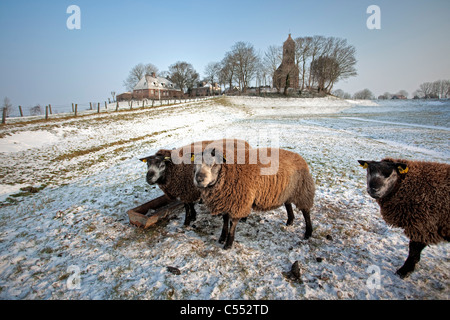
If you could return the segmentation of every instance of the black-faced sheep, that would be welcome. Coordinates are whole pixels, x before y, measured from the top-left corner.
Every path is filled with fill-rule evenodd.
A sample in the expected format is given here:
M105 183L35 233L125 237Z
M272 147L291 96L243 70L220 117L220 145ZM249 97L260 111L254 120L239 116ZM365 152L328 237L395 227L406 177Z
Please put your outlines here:
M162 149L158 151L153 155L148 157L142 158L140 160L147 163L147 169L146 180L150 185L157 184L164 193L171 199L178 199L184 203L185 210L186 211L184 225L188 226L190 222L196 220L195 202L200 199L200 193L193 183L193 165L190 158L192 153L204 150L207 146L233 149L234 148L250 148L249 144L244 140L232 139L223 139L212 141L198 141L174 150Z
M367 191L371 197L375 198L380 207L382 217L388 224L393 226L403 228L406 235L410 240L409 247L409 254L403 266L396 272L402 278L408 276L415 268L420 259L421 252L427 245L436 244L442 241L450 241L450 165L432 162L425 162L387 158L379 162L358 160L361 166L367 169Z
M312 226L310 218L310 210L314 203L315 186L307 164L301 156L295 153L281 149L269 148L260 149L240 150L234 154L234 159L230 159L228 155L225 159L223 154L214 149L207 149L201 154L194 155L195 169L194 183L201 191L202 199L213 215L223 214L224 222L219 242L225 244L224 249L231 249L234 240L236 227L240 219L248 216L252 209L260 211L268 211L279 207L284 204L288 213L288 225L292 223L294 218L291 203L293 203L302 211L306 225L305 240L312 235ZM230 221L230 228L227 227Z

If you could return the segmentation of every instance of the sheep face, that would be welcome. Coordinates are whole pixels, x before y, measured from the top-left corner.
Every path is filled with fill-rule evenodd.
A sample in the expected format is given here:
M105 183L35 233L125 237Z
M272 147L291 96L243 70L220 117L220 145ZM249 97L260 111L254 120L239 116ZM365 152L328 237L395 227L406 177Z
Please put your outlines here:
M407 164L401 163L397 163L389 161L382 161L378 162L374 161L370 161L358 160L358 161L363 168L367 170L367 191L371 197L378 199L383 198L389 195L393 191L400 181L402 176L406 174L408 170Z
M151 156L146 158L140 159L140 160L147 163L147 168L146 181L151 185L162 182L164 179L166 167L166 161L164 157L162 156Z
M217 182L223 161L223 156L216 155L214 150L211 152L206 151L202 154L195 156L197 160L200 156L203 162L199 163L196 163L194 167L194 185L199 188L204 188L213 186Z

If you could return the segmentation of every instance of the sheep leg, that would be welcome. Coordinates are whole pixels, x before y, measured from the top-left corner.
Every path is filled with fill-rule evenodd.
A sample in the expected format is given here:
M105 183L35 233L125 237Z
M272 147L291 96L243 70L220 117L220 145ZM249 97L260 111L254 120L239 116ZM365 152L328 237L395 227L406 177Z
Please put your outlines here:
M185 211L185 220L184 224L185 226L189 226L191 221L195 221L196 219L195 203L184 203Z
M420 242L416 242L411 240L409 244L409 254L403 266L395 272L402 278L402 279L406 277L412 272L414 271L415 267L415 266L420 260L421 251L426 247L426 244Z
M230 224L230 228L224 249L227 250L232 248L232 245L234 241L236 227L240 219L238 218L232 218Z
M223 225L221 234L219 239L219 243L224 244L226 240L228 235L229 217L229 215L225 213L223 215Z
M310 217L310 210L306 209L302 209L301 211L302 211L306 226L306 228L305 232L304 239L308 239L312 234L312 225Z
M196 221L196 214L195 205L192 201L192 203L189 203L190 211L190 220L192 221Z
M290 203L285 203L285 207L287 211L288 216L288 220L287 221L286 226L288 226L292 225L295 217L293 211L292 204Z
M191 221L191 215L190 204L188 203L184 203L185 213L185 217L184 226L189 226Z

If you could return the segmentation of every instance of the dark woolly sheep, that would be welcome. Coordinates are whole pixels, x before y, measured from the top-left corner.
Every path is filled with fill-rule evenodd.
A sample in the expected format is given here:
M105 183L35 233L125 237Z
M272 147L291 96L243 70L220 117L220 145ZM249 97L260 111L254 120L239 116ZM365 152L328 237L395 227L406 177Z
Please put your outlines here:
M196 220L195 202L200 199L200 191L193 185L193 165L190 158L192 153L199 150L201 151L209 146L214 147L229 148L231 149L240 147L245 148L250 148L249 144L244 140L232 139L224 139L212 141L198 141L174 150L162 149L156 152L156 154L148 157L142 158L140 160L147 163L148 170L146 176L146 180L150 185L157 184L169 199L178 199L184 203L185 210L186 211L184 225L188 226L191 222Z
M416 161L386 158L380 162L358 160L361 166L367 169L367 190L370 196L375 198L380 207L382 217L388 224L393 226L403 228L406 235L410 240L409 247L409 254L403 266L396 273L403 279L415 270L415 266L420 260L421 251L428 245L450 240L450 165L441 163Z
M288 213L288 225L293 223L294 217L291 204L293 203L302 211L306 224L305 240L312 235L312 226L310 218L310 210L314 203L315 186L307 164L300 155L283 149L266 148L264 149L238 150L232 160L214 149L207 149L201 154L196 154L194 160L196 164L194 182L201 192L203 201L210 210L212 215L223 214L224 222L219 242L225 242L224 249L231 249L234 240L236 226L240 219L248 216L252 209L260 211L274 210L284 204ZM227 228L230 221L230 229Z

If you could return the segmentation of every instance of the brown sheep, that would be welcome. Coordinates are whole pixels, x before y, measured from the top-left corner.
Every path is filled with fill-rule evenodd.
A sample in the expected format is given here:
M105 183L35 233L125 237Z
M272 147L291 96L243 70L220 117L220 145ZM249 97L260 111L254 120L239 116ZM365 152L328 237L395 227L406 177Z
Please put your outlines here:
M367 169L367 190L370 196L375 198L380 207L381 214L386 223L393 226L403 228L406 235L410 239L409 248L409 254L404 264L396 273L403 279L415 270L415 266L420 259L421 252L427 245L436 244L442 241L450 241L450 165L441 163L386 158L380 162L359 160L360 165Z
M288 213L288 225L293 223L294 216L291 203L293 203L302 211L306 224L305 240L312 235L312 226L310 218L310 210L313 205L315 190L315 186L307 164L300 155L286 150L273 148L264 148L240 151L234 154L235 158L230 161L228 155L225 159L223 154L214 149L207 149L201 154L195 154L194 159L196 164L195 171L194 184L201 189L202 199L213 215L223 214L224 222L219 242L225 244L224 249L231 249L234 240L236 226L240 219L248 216L252 209L260 211L268 211L279 207L284 204ZM230 229L227 228L230 220Z
M190 222L196 220L196 213L194 205L200 198L200 192L193 184L193 165L189 156L196 151L201 151L209 146L213 146L233 149L234 148L250 148L249 144L244 140L232 139L223 139L214 141L198 141L174 150L162 149L158 151L152 156L141 158L140 160L147 163L148 170L146 176L146 180L150 185L157 184L164 193L171 199L179 199L184 203L185 211L186 212L184 225L188 226Z

